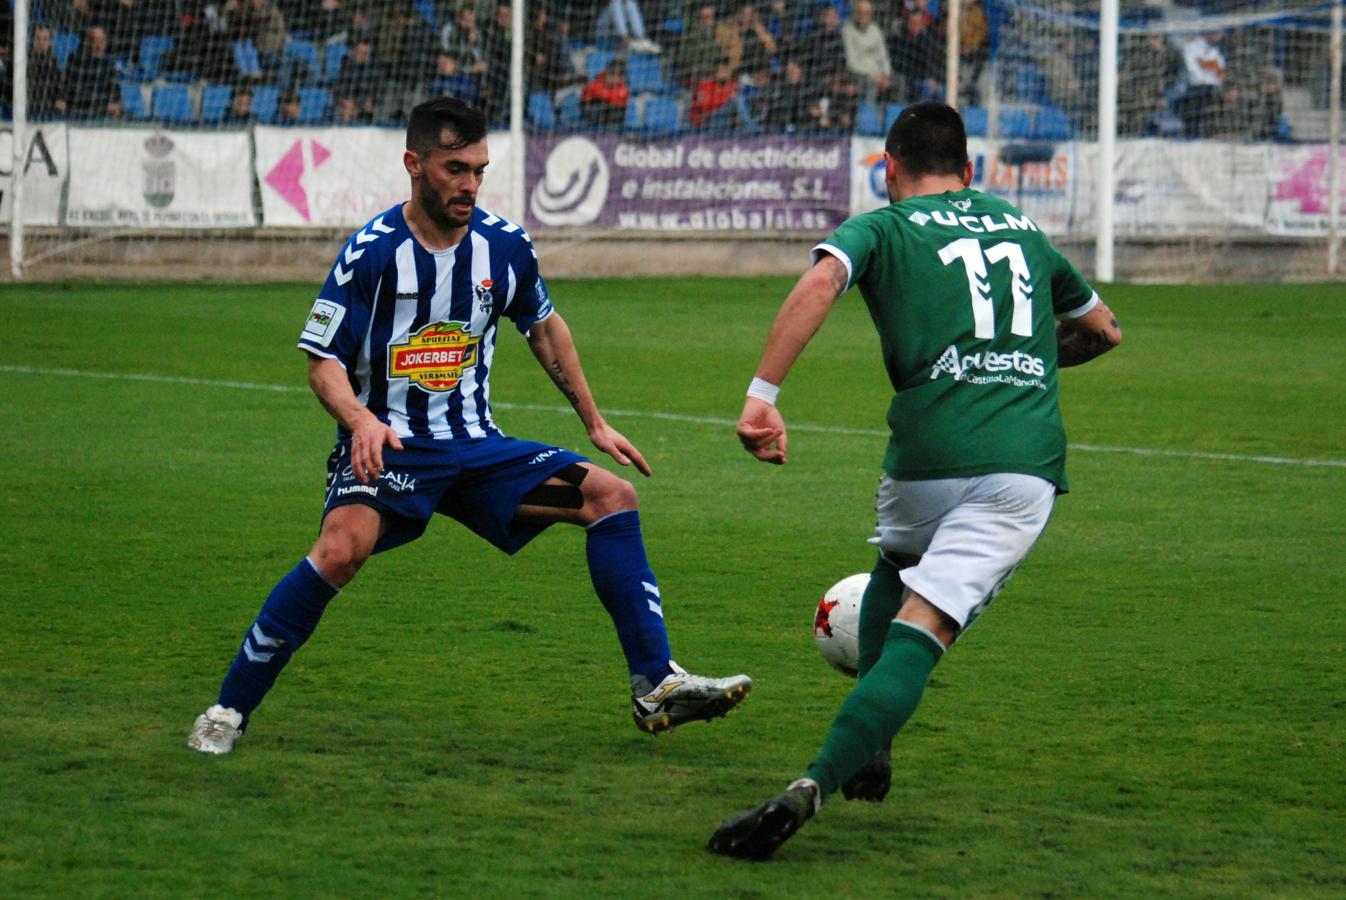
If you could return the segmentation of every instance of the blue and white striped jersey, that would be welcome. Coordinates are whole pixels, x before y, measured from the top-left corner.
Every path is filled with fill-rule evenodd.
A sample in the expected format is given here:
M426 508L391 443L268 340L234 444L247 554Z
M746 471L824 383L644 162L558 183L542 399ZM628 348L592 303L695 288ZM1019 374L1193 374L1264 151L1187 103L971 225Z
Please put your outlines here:
M499 319L506 315L523 334L554 311L530 239L521 227L477 208L465 237L457 246L441 252L428 252L410 233L400 204L380 214L350 238L335 263L305 325L298 346L316 356L335 359L344 366L359 400L401 436L448 440L499 434L490 414L488 380Z

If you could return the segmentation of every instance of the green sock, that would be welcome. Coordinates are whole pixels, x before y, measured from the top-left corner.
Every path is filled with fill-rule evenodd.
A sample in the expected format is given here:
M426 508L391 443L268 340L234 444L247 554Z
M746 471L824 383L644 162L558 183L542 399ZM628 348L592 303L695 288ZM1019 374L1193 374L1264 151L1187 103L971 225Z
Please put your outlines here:
M938 640L926 632L895 620L891 625L879 660L846 698L829 731L819 755L808 768L807 775L819 785L823 799L833 793L890 741L918 706L925 686L944 649Z
M899 568L880 555L871 574L871 578L862 600L859 622L859 650L858 669L859 677L863 678L878 660L889 632L889 627L902 606L905 587L899 576Z

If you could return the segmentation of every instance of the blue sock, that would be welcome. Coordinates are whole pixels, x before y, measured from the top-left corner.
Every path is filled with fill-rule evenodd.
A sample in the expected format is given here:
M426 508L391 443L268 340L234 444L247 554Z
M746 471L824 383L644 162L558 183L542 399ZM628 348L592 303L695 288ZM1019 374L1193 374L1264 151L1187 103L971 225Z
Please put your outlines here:
M655 686L673 671L669 665L670 653L657 583L647 561L637 510L629 510L610 515L588 527L586 553L594 588L613 621L631 674L643 676Z
M295 651L311 636L328 603L338 592L318 572L306 557L278 583L268 597L255 621L245 636L242 645L221 686L218 704L243 714L245 724L251 712L255 710Z

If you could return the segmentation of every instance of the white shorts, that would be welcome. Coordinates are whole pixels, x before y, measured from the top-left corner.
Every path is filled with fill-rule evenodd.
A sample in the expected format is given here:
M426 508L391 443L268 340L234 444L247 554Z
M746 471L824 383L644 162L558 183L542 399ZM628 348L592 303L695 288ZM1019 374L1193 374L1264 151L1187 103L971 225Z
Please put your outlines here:
M1055 486L1042 478L1024 474L1004 473L973 477L916 481L896 481L884 473L876 496L877 532L869 541L887 553L921 557L919 563L899 572L905 585L958 622L960 629L968 626L996 596L1025 557L1047 524L1056 494Z

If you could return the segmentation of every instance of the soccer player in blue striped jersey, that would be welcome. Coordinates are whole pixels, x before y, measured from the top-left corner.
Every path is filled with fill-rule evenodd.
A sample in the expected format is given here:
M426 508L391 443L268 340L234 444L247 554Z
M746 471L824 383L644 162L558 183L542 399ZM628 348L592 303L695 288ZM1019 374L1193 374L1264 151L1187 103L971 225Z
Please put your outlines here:
M435 512L451 516L510 555L554 522L572 523L586 528L586 554L593 587L614 623L630 672L633 716L638 727L653 735L686 722L720 717L741 703L753 686L747 675L711 678L689 674L671 660L658 583L647 562L633 485L569 450L503 435L491 416L489 379L498 329L505 318L526 338L535 357L577 412L595 448L649 477L651 470L637 448L604 420L588 387L570 331L552 304L530 238L520 227L474 206L489 159L485 120L479 109L445 96L416 106L409 119L404 165L411 179L412 198L376 216L345 243L303 327L298 346L307 354L310 387L337 423L337 442L329 459L326 501L319 537L310 551L271 591L224 678L217 701L195 721L187 746L208 753L229 753L281 670L313 632L326 606L371 555L419 538Z

